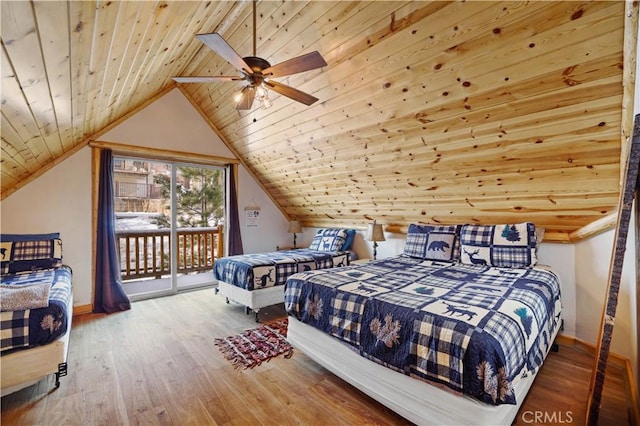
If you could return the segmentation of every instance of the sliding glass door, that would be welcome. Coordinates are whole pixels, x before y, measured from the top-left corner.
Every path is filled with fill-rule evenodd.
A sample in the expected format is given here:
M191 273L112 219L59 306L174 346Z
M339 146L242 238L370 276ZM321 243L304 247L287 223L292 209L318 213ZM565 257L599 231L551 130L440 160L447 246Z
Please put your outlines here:
M225 174L222 168L117 156L114 160L114 197L117 236L124 290L134 300L171 294L184 290L213 285L213 261L222 251L222 230L225 214L224 200Z

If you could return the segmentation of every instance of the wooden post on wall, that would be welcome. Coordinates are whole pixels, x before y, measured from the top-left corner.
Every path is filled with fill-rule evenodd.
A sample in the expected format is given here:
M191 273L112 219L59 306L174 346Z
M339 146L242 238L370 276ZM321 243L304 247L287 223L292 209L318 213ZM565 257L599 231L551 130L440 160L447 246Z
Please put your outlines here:
M640 166L640 115L636 115L634 124L632 140L629 149L627 162L618 205L619 209L613 250L611 258L607 291L605 295L605 301L601 321L600 333L596 355L596 364L592 374L587 410L586 425L596 425L599 414L601 399L614 324L627 238L634 198L638 190L638 170Z

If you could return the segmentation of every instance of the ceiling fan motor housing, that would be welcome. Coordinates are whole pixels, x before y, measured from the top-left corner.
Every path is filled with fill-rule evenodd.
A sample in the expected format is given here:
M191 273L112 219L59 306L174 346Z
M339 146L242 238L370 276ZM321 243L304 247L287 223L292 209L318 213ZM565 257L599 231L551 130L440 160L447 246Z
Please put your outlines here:
M253 72L261 72L265 69L272 67L270 63L264 59L257 57L251 56L247 56L249 57L244 57L243 59L251 68Z
M269 62L261 58L252 56L242 58L246 63L246 64L250 66L253 73L251 74L245 74L245 80L249 81L251 84L256 86L261 84L265 76L263 76L262 71L270 67L271 66Z

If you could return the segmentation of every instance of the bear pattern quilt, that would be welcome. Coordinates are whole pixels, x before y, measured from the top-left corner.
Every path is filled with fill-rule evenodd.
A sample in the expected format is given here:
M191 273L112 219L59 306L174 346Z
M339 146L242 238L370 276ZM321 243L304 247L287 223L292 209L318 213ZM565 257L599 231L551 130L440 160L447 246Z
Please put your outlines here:
M421 259L401 255L345 268L297 273L288 279L285 290L285 307L288 314L337 338L357 350L362 356L402 373L422 380L431 381L490 404L516 404L512 383L519 377L539 368L547 354L560 321L561 305L559 280L556 274L545 268L505 268Z
M269 287L284 285L288 277L296 273L305 271L330 268L349 265L349 252L330 252L304 248L274 252L231 256L221 258L215 261L213 274L215 279L248 290L256 290Z

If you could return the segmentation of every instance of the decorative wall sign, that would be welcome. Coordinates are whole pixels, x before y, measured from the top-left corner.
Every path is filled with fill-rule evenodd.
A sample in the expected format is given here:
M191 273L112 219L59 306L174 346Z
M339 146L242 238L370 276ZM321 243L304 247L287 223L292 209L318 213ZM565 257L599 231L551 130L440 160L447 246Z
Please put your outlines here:
M638 189L638 170L640 166L640 115L636 115L629 155L626 165L626 171L620 195L618 216L613 250L610 265L609 279L601 321L600 338L598 343L596 364L592 375L587 410L587 425L596 425L600 411L602 391L604 386L605 374L615 319L627 237L634 198Z
M260 207L253 204L251 204L245 207L246 223L248 227L258 227L259 223Z

